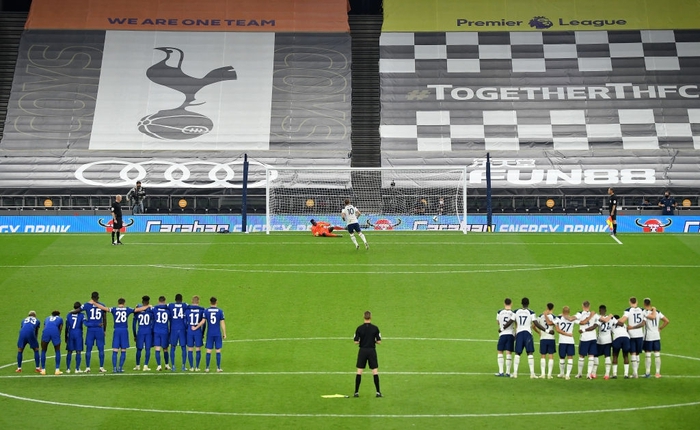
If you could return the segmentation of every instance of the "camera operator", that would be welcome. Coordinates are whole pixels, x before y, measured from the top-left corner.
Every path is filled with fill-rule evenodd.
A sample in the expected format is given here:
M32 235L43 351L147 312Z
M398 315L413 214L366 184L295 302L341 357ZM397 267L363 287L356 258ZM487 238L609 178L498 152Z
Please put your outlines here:
M135 187L130 190L126 196L132 207L132 213L135 215L144 213L144 208L143 203L146 196L146 192L144 188L142 188L140 181L137 181Z

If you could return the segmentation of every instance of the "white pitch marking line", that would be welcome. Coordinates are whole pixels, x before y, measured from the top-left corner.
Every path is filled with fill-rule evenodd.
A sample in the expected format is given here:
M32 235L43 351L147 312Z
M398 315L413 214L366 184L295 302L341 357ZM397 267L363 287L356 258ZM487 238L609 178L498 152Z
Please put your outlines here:
M618 244L622 245L623 243L618 239L616 235L611 235L611 236Z

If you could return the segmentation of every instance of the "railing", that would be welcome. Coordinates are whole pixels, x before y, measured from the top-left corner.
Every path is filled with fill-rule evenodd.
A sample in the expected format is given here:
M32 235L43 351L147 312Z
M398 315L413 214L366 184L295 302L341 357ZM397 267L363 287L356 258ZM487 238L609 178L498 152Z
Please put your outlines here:
M530 195L525 196L513 195L493 195L492 200L492 210L494 214L505 213L526 213L530 214L553 213L607 213L608 196L593 195L573 196ZM95 213L108 211L114 198L110 195L0 195L0 210L8 210L24 212L39 211L91 211ZM176 214L198 213L202 214L241 213L242 197L239 195L190 195L182 196L172 195L150 195L145 199L145 213ZM418 208L425 214L437 213L441 210L436 196L426 197L408 192L400 195L402 202L396 207L395 196L388 197L391 201L385 202L384 210L390 212L392 207L400 208L400 212L413 212ZM620 195L619 211L651 214L659 211L658 198L641 195ZM677 203L677 212L700 210L699 195L674 196ZM485 196L467 195L467 213L486 213L486 200ZM248 213L265 214L265 195L248 195ZM297 213L315 212L321 209L317 206L313 208L305 207L306 198L299 196L289 209ZM335 205L327 205L327 211L334 212ZM123 201L123 207L129 212L129 202Z

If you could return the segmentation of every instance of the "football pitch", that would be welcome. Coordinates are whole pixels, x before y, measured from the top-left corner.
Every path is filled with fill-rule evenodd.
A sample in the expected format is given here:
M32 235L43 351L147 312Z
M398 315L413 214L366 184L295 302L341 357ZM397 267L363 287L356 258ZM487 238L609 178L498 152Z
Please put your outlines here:
M700 412L700 333L692 311L700 296L700 235L635 234L619 235L622 246L606 234L492 234L368 232L369 250L356 250L348 238L315 238L308 234L126 234L122 246L111 246L108 235L0 235L0 285L3 297L0 338L0 428L10 429L43 423L57 429L87 424L90 428L204 428L303 428L307 429L376 428L535 428L563 428L586 422L611 429L635 425L666 429L695 429ZM222 373L134 372L135 349L129 349L124 374L111 374L111 315L107 332L106 375L97 374L97 353L93 350L92 375L54 375L53 347L49 348L46 377L34 373L31 349L24 350L24 373L16 375L16 343L20 322L32 308L42 322L56 308L65 317L75 301L88 301L92 291L99 291L102 303L115 307L120 296L133 308L143 295L150 295L153 303L164 294L170 303L181 292L188 303L195 293L206 307L209 297L216 296L225 314L228 334L222 353ZM647 298L671 320L662 334L662 378L602 380L603 365L599 366L597 380L579 380L573 379L530 380L526 357L521 360L518 379L496 377L496 313L506 296L513 298L515 310L525 295L538 315L551 300L558 314L566 304L575 312L589 299L594 310L605 303L610 313L622 314L630 297ZM375 398L371 373L366 370L358 398L352 398L357 348L351 340L365 310L373 311L373 322L381 329L383 341L378 350L382 398ZM65 371L65 348L63 344L61 368ZM536 349L535 370L539 374L539 355ZM337 393L349 397L323 398ZM150 365L155 370L154 353Z

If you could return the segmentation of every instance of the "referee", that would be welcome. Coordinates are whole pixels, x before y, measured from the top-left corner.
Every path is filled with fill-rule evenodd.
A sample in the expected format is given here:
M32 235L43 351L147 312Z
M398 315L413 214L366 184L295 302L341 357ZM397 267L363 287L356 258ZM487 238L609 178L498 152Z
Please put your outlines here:
M123 226L122 211L121 205L122 195L116 195L115 200L110 207L113 219L111 237L112 235L112 245L122 245L122 242L120 240L120 231ZM115 232L116 234L116 240L115 237Z
M364 323L357 328L354 337L354 342L359 345L359 349L357 361L357 372L355 382L355 388L354 397L359 397L359 389L361 382L362 373L368 362L373 375L374 382L376 389L376 397L382 397L380 389L378 370L378 364L376 350L376 344L381 344L381 337L379 328L371 323L371 312L367 310L364 314Z

